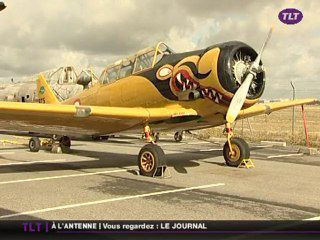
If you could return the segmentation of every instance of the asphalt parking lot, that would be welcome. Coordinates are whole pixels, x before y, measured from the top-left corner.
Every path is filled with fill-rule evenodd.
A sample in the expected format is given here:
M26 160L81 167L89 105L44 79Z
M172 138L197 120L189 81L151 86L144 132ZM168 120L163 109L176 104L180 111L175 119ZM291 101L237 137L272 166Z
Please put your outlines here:
M70 154L55 154L45 151L32 154L24 144L7 144L0 146L0 220L68 219L91 220L167 219L192 220L280 220L320 219L320 156L308 156L297 153L294 149L260 144L250 144L252 158L256 166L252 169L226 167L222 155L221 146L207 142L196 140L185 140L179 144L168 138L162 139L159 144L164 150L167 157L168 171L165 178L150 178L137 175L137 156L144 142L138 139L115 138L105 142L92 142L74 141ZM16 142L27 143L25 139L17 137ZM0 136L6 139L14 139L10 136Z

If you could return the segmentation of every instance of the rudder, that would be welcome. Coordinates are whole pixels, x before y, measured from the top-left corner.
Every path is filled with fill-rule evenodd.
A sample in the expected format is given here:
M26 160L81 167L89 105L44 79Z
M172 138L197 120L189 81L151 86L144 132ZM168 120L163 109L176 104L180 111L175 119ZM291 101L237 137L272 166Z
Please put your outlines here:
M41 73L37 81L37 92L38 98L40 103L53 104L58 104L60 103L53 91L52 89L47 82L45 78Z

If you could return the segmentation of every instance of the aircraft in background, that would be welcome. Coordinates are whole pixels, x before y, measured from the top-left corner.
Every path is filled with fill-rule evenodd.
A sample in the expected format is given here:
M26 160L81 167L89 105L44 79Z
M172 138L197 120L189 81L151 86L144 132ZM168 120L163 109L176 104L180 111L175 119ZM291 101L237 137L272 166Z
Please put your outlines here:
M41 72L47 79L49 83L59 100L63 101L73 96L78 94L85 89L90 87L97 82L98 82L98 78L93 72L90 68L83 69L79 75L76 71L74 67L70 66L64 66L58 68ZM5 101L30 102L39 102L37 95L36 88L36 81L39 75L39 73L30 77L24 78L17 82L12 79L10 83L4 83L0 85L0 100Z
M227 139L223 149L223 155L227 165L232 166L238 166L243 160L250 157L250 148L244 139L233 137L231 125L236 119L245 118L261 114L268 114L274 111L297 105L313 103L316 99L305 99L276 103L256 104L264 91L265 85L265 72L261 60L262 53L271 35L271 30L259 53L245 43L234 41L214 45L204 49L182 53L175 53L166 45L162 42L153 47L142 50L132 56L107 66L102 73L98 83L83 91L78 95L60 102L41 74L37 82L37 93L41 103L30 103L0 102L0 123L2 129L26 130L46 134L52 134L51 142L53 148L58 146L64 149L71 148L71 137L77 135L108 135L122 132L135 133L144 132L148 143L140 151L138 157L138 164L141 174L147 176L153 176L165 168L165 155L161 147L154 142L151 131L179 131L201 129L217 126L226 125ZM29 142L30 151L35 152L39 151L42 141L37 137L32 137Z

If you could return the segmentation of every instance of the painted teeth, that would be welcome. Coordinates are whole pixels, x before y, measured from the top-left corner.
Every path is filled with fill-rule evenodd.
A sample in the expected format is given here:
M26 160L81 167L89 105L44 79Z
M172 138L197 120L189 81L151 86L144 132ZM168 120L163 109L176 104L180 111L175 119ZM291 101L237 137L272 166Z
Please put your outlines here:
M178 82L182 84L181 78L181 74L180 72L177 76L177 78Z
M214 90L215 89L202 89L201 91L202 95L207 97L208 98L212 100L216 103L219 104L220 100L222 99L222 95Z

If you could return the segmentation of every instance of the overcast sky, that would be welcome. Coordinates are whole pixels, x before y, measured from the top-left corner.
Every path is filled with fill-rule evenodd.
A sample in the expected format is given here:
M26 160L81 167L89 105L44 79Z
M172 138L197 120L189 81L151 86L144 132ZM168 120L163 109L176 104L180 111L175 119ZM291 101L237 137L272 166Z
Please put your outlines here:
M289 81L295 81L298 97L304 97L311 96L319 98L320 92L319 76L320 72L319 62L320 48L320 1L315 0L301 1L287 1L275 0L271 1L223 0L71 0L3 0L8 7L0 13L0 79L7 79L29 75L61 66L71 65L80 68L92 64L98 76L105 65L122 57L154 44L158 41L164 41L177 52L181 52L205 47L220 42L239 40L246 42L258 51L266 36L271 25L275 26L274 33L262 59L267 69L267 87L263 97L268 98L290 97L292 95ZM304 18L298 25L285 25L278 20L278 13L283 9L289 7L296 8L303 12Z

